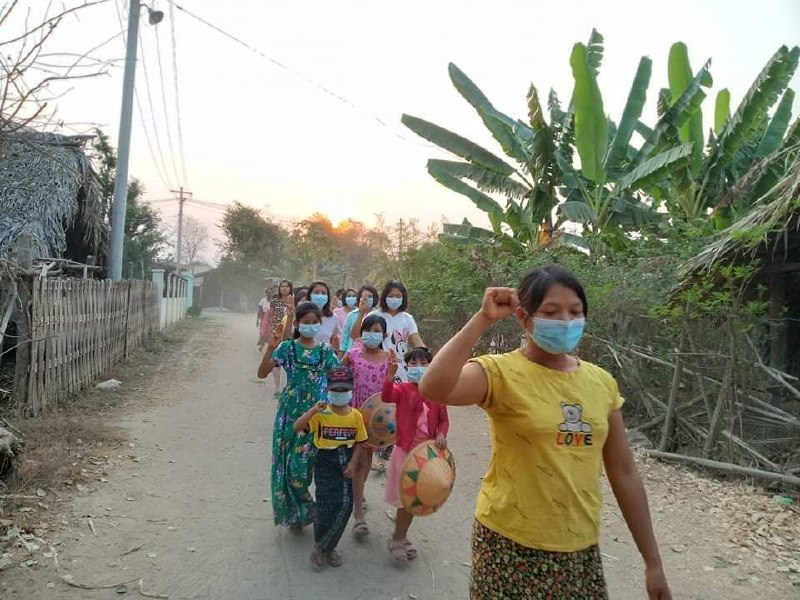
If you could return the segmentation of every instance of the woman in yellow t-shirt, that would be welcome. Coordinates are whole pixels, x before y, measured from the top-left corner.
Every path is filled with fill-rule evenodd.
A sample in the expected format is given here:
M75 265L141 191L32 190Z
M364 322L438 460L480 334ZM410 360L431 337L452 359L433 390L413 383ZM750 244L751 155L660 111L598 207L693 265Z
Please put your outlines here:
M625 520L645 562L646 585L650 600L667 600L671 598L651 523L645 490L629 449L621 408L623 401L612 375L572 354L582 335L588 308L585 292L575 276L556 265L533 270L524 277L517 290L506 288L487 288L480 311L440 350L418 387L423 396L450 405L480 405L489 416L492 438L492 457L478 497L472 543L471 599L484 600L549 598L587 600L608 598L598 541L602 500L599 481L603 465ZM514 315L527 334L521 350L469 359L477 340L493 323Z

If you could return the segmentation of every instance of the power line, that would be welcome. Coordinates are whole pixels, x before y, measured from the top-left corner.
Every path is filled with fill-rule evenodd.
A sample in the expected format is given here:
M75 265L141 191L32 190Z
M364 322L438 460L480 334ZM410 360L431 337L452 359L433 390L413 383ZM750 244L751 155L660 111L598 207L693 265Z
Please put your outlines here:
M161 95L166 127L166 132L169 149L172 168L177 182L182 182L181 178L178 173L177 164L175 158L175 151L173 143L167 104L166 91L161 52L159 28L155 26L156 51L159 75L159 82L161 91Z
M352 109L367 117L387 130L400 139L424 146L429 144L421 144L401 134L388 125L383 119L370 113L352 101L313 79L293 69L230 33L171 0L166 0L173 6L196 20L271 63L275 66L291 74L311 86L343 103Z
M168 189L171 187L162 172L155 154L141 105L138 90L134 88L135 103L145 137L149 152L159 178L164 186ZM123 47L126 47L126 29L122 19L122 15L119 4L119 0L115 0L114 3L120 27L122 31Z
M145 83L145 88L150 112L152 128L157 150L167 181L170 181L169 175L169 170L167 166L162 147L156 119L156 115L152 96L149 76L147 66L147 62L144 49L143 38L140 31L138 42L139 42L139 51L141 55L141 59L140 63L143 71Z
M175 28L175 16L173 4L169 2L169 18L171 34L174 91L175 97L175 104L179 150L183 180L185 184L189 184L186 166L182 126L182 121L179 86L177 59L177 52Z

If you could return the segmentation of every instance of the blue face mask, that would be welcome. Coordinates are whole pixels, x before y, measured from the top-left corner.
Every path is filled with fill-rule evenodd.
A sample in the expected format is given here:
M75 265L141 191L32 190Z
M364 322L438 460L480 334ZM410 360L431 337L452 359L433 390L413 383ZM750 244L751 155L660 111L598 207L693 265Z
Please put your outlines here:
M352 390L350 391L329 391L329 402L333 405L339 407L347 406L351 402L353 394Z
M572 352L577 346L581 339L585 328L585 318L580 318L567 321L547 319L535 317L533 333L529 334L534 343L546 352L553 354L564 354Z
M347 296L345 300L347 306L353 308L356 304L356 300L358 299L354 296Z
M369 308L372 308L374 305L374 300L372 296L371 296L367 298L366 303Z
M426 366L412 366L407 368L408 381L415 383L419 383L428 367Z
M377 348L383 343L384 337L383 332L366 332L361 335L362 342L365 346L372 349Z
M312 339L320 332L321 326L319 323L314 324L302 323L298 327L299 332L302 337Z
M321 309L327 304L328 300L328 294L311 294L310 299L314 303Z
M386 304L389 309L394 311L398 310L401 306L403 302L403 298L391 297L386 297Z

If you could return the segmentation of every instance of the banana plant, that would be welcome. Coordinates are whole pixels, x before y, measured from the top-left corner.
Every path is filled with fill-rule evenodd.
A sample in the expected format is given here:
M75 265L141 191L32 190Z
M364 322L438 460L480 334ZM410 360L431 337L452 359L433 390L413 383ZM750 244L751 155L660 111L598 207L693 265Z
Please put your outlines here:
M717 94L713 125L704 154L693 152L691 166L672 173L669 181L661 181L659 194L672 198L669 208L672 216L690 220L710 214L716 227L723 228L749 211L755 201L772 188L787 170L792 153L800 143L800 127L797 119L791 124L791 109L795 94L788 86L797 68L800 57L800 48L781 46L770 59L756 78L734 113L730 113L730 94L726 88ZM690 70L688 52L684 44L678 42L670 51L669 72L671 99L687 88L685 73ZM691 138L696 150L698 127L702 130L702 118L698 111L679 131L680 140Z
M455 243L499 244L513 251L536 247L552 230L552 210L557 201L556 190L558 171L553 154L553 133L545 121L535 88L529 92L529 123L514 119L497 110L473 81L453 63L448 68L451 81L463 98L472 105L505 154L504 158L449 130L419 118L404 114L401 120L413 132L462 160L430 159L427 164L428 173L442 185L469 198L489 218L491 230L474 227L467 221L459 225L447 225L442 238Z
M704 96L701 88L710 84L710 76L706 67L692 79L687 89L677 100L674 110L667 110L653 129L639 127L652 72L652 61L646 57L641 58L618 126L606 116L597 77L602 58L602 36L594 30L588 45L578 43L574 45L570 59L574 83L571 107L574 121L575 145L581 164L576 166L569 162L560 163L564 185L561 192L566 200L558 206L559 225L569 221L581 224L585 234L598 236L614 249L628 244L631 231L639 231L662 220L665 216L647 194L651 186L673 170L689 163L695 145L691 141L675 144L670 134L688 123ZM638 149L631 145L632 134L637 130L644 133L645 143Z

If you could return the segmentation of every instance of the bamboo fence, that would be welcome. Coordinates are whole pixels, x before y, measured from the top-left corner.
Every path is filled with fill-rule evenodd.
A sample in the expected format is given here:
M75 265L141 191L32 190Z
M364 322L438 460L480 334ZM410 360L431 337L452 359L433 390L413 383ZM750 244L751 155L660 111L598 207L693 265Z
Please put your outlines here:
M99 377L113 365L125 359L130 353L159 331L161 299L158 286L150 281L111 281L33 278L30 306L30 337L29 368L20 370L27 378L22 387L27 391L24 398L17 398L17 412L28 415L35 415L49 409L53 409Z

